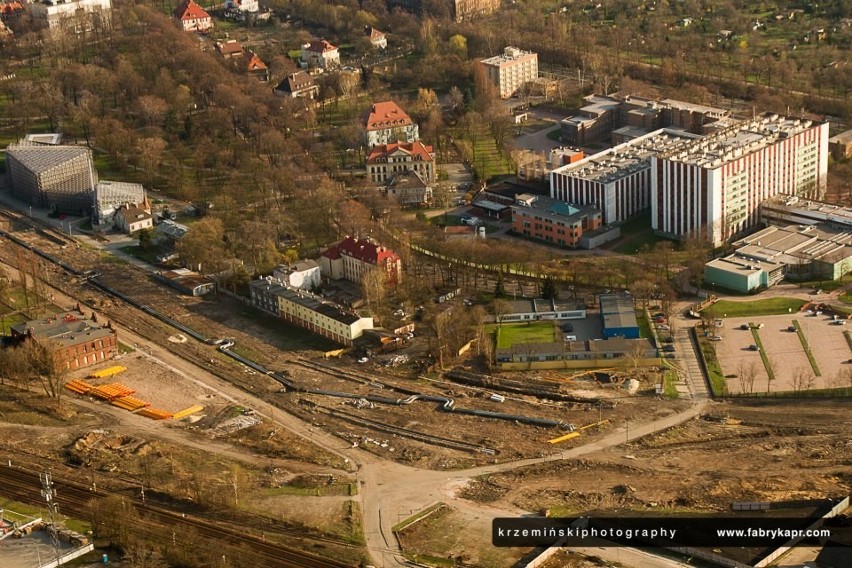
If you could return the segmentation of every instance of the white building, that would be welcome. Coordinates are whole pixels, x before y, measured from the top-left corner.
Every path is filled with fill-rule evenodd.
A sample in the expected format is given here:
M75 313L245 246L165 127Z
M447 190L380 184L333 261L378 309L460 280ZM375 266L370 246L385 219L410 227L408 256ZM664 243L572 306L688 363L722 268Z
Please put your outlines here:
M95 211L93 218L93 224L110 224L118 206L129 204L140 204L146 201L145 191L141 184L110 181L101 181L95 185L94 197L95 201Z
M303 65L309 67L315 67L324 69L328 69L340 66L340 57L338 47L334 46L324 39L319 39L301 46L301 60Z
M257 13L259 10L259 5L258 0L226 0L225 7L228 10L233 10L250 13Z
M819 199L827 185L828 143L828 124L775 115L766 116L742 122L711 135L679 145L651 158L652 214L652 227L660 233L680 238L691 235L699 236L719 245L732 236L758 224L758 206L765 200L780 194Z
M363 334L364 330L374 328L373 317L363 317L336 304L324 301L320 298L308 292L291 288L285 284L276 282L270 278L256 281L250 283L252 305L279 317L298 326L344 345L350 345Z
M699 137L681 131L662 129L558 168L550 173L550 193L552 198L577 205L591 205L601 210L604 224L621 222L651 206L651 156Z
M128 234L132 234L143 229L148 229L153 227L153 218L149 209L146 209L147 204L140 206L129 204L120 206L116 211L114 215L114 226L119 229Z
M287 284L292 288L310 291L314 290L320 287L321 283L321 272L319 264L310 258L293 264L287 265L282 264L276 267L273 272L273 277Z
M485 72L490 81L497 87L501 98L509 98L525 84L538 79L538 64L537 53L526 51L511 46L505 48L503 54L478 61L479 65Z
M178 23L183 31L195 31L204 32L213 28L213 22L212 17L193 0L183 0L173 12L173 17Z
M368 25L365 29L365 35L369 40L372 46L381 49L386 49L387 45L387 40L386 35L382 32Z
M27 5L34 19L44 21L51 31L66 31L74 33L82 33L95 27L108 28L111 24L111 0L42 0Z

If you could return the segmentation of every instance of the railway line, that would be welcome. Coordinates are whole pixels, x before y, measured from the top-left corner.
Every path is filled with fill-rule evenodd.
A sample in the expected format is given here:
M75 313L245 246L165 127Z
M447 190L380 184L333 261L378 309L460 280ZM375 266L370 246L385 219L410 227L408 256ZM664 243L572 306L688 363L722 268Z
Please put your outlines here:
M215 543L217 553L227 554L231 558L239 558L238 565L248 568L346 568L350 565L335 560L324 558L268 541L263 537L258 537L234 530L188 515L175 513L137 500L126 500L136 515L124 515L125 520L136 530L155 538L162 536L164 528L171 529L173 535L193 532L200 537ZM91 518L93 500L113 495L123 496L122 494L97 490L65 480L54 480L57 491L57 502L61 511L85 519ZM40 481L37 473L1 465L0 476L4 494L20 501L35 504L44 503L40 491Z

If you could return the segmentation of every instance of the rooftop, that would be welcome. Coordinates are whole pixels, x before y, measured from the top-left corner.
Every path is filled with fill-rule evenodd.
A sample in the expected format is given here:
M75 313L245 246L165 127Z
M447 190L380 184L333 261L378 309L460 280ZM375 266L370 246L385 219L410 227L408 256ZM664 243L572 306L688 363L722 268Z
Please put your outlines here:
M114 331L109 327L101 326L95 321L86 317L82 312L70 311L56 314L47 318L32 320L12 326L12 330L19 335L26 335L30 334L37 339L50 341L64 347L68 347L96 339L113 335Z
M366 127L368 131L407 126L413 124L412 119L393 101L384 101L373 104L366 120Z
M699 136L673 129L661 129L644 135L594 155L556 169L552 173L603 183L608 183L626 177L649 167L651 158L681 145L700 138Z
M513 211L521 214L533 214L554 220L569 222L580 221L587 216L600 213L600 209L585 205L573 205L547 197L529 194L521 194L516 197L516 204L513 208Z
M830 138L829 139L829 143L833 143L848 144L852 143L852 130L847 130Z
M303 46L305 50L315 52L321 53L325 53L337 50L338 48L323 38L318 40L314 40L307 44Z
M810 129L819 124L808 120L769 114L762 117L739 122L730 127L693 141L686 141L677 146L660 153L661 158L714 170L745 155L753 153L779 141Z
M306 291L294 289L281 282L268 278L251 282L250 286L256 289L263 290L309 309L346 325L350 325L358 321L362 318L354 312L348 311L333 303L323 301L318 297Z
M496 66L530 56L536 56L536 53L529 51L525 51L518 48L509 46L505 48L502 54L480 60L482 64Z
M761 209L768 209L774 211L781 211L802 217L812 218L816 222L823 221L845 226L852 226L852 208L816 201L804 200L794 196L783 195L761 202Z
M341 256L349 256L364 262L375 265L386 260L395 261L399 258L395 252L372 241L365 239L357 239L351 236L330 247L321 255L331 259L339 258Z
M421 141L417 141L409 143L398 142L374 146L367 157L367 163L374 163L381 158L384 158L392 154L401 153L417 157L423 161L433 161L433 147L424 145Z
M42 145L24 146L10 143L6 151L8 155L12 156L25 167L37 175L51 170L79 157L91 157L90 151L86 148L74 146L56 146Z
M174 239L180 239L185 235L188 230L188 227L170 220L164 220L157 225L157 231Z
M209 19L210 17L208 13L192 0L185 0L173 11L173 16L181 20L196 19Z
M768 263L795 265L805 261L817 260L834 263L852 256L852 230L826 224L812 225L769 226L734 243L737 248L735 255L753 264L762 264L766 270L772 270L764 266Z

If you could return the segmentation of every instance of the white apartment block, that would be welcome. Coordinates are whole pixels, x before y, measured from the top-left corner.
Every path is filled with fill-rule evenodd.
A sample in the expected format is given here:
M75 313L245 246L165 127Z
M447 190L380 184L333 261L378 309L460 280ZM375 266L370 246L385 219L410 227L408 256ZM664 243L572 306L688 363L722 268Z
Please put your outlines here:
M699 137L682 131L661 129L599 153L555 169L550 173L550 194L553 199L579 205L589 205L601 210L604 225L621 222L651 206L651 156Z
M51 32L58 31L65 31L77 34L93 29L97 25L108 29L111 22L111 0L44 0L27 4L34 19L45 22Z
M537 53L522 50L511 46L505 48L503 54L481 60L479 63L489 79L497 88L501 98L510 98L516 91L526 83L534 81L538 78L538 62Z
M828 124L774 115L766 116L742 122L711 135L688 142L651 158L652 226L659 233L680 238L693 235L707 239L716 245L758 223L758 206L765 200L780 194L819 199L824 192L827 181L828 143Z

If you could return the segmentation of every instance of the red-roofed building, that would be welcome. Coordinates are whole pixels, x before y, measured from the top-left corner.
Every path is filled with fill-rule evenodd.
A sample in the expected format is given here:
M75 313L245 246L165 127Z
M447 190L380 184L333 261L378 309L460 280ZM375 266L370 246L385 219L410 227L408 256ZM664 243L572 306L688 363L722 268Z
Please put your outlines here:
M241 43L236 40L231 39L224 42L218 42L215 44L215 48L219 55L226 59L234 58L240 56L243 52L243 47Z
M173 17L184 31L207 31L213 27L213 21L210 15L192 0L185 0L173 11Z
M366 132L368 147L389 143L395 141L413 142L419 139L419 127L394 101L385 101L373 104L369 112L363 120Z
M0 0L0 21L6 24L10 24L16 21L24 12L24 7L21 2L15 0L9 1L4 1Z
M379 145L372 148L367 158L367 172L369 177L373 182L382 183L387 181L398 172L415 171L423 181L428 183L435 180L434 154L432 146L427 146L418 140L410 143L399 142Z
M387 47L387 40L386 35L382 32L368 25L365 29L365 35L369 40L372 46L377 48L384 49Z
M269 81L269 70L266 64L253 52L247 50L242 53L243 71L256 78L263 82Z
M395 285L401 282L402 274L402 266L400 257L395 252L366 239L362 240L352 237L348 237L342 241L328 248L317 260L322 274L332 279L344 279L355 282L360 282L366 273L377 268L386 272L388 285Z
M338 48L334 46L324 39L319 39L301 46L301 60L303 65L309 67L317 67L326 69L340 66L340 57Z

